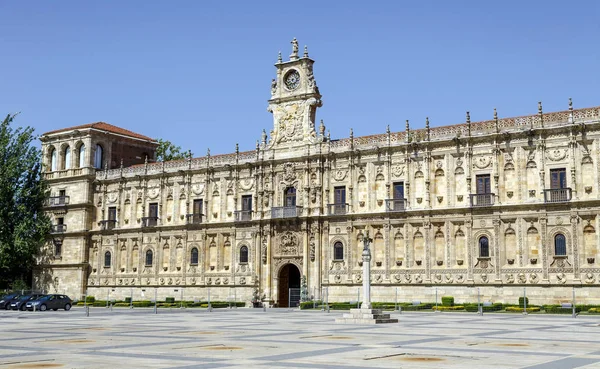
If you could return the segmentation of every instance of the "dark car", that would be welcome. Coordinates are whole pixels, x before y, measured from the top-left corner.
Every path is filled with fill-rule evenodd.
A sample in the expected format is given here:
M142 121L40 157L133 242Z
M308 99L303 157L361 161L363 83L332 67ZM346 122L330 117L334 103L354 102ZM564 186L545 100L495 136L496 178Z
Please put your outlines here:
M37 310L44 311L50 309L55 311L59 309L63 309L66 311L70 310L72 305L72 300L68 296L64 295L54 294L46 295L38 299L34 300L27 301L25 305L27 310Z
M18 294L8 294L10 295L3 296L1 300L0 298L0 309L6 309L6 310L10 309L10 305L13 301L18 299L21 296Z
M13 310L20 310L24 312L26 303L31 300L35 300L46 295L42 294L32 294L30 295L23 295L18 297L18 299L14 300L10 303L10 308Z

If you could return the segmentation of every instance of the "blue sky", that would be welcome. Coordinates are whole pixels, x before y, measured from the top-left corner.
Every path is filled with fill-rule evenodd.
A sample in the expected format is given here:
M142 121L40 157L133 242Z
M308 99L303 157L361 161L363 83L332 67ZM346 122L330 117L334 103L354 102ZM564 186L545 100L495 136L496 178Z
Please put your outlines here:
M38 134L55 129L102 120L155 138L165 138L201 157L209 146L213 154L232 152L238 142L241 150L252 150L263 128L272 129L272 116L266 110L278 50L286 57L291 51L290 40L296 36L301 46L308 45L310 57L315 60L315 76L325 103L316 116L323 119L333 138L347 137L351 126L356 136L383 133L388 123L393 131L404 130L404 120L410 119L412 127L423 127L426 115L434 126L462 123L468 109L473 121L490 119L496 106L500 117L536 114L538 100L543 102L545 111L566 110L569 97L573 97L575 108L600 105L600 46L600 1L324 1L302 2L262 1L31 1L0 1L0 83L0 113L22 112L16 123L33 126Z

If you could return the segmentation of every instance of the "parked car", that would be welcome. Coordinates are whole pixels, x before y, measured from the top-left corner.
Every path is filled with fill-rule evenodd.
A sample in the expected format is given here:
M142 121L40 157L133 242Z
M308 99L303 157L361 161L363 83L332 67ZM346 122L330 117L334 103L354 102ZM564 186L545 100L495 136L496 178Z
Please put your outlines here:
M24 311L26 303L31 300L35 300L46 295L42 294L32 294L30 295L25 295L19 296L19 298L15 300L13 300L10 304L10 308L13 310L19 310Z
M10 294L5 296L0 299L0 309L6 309L6 310L10 309L10 305L12 301L18 299L20 295L18 294Z
M37 310L44 311L50 309L55 311L59 309L63 309L66 311L70 310L72 305L72 300L68 296L64 295L54 294L46 295L35 300L31 300L26 302L25 306L27 310Z

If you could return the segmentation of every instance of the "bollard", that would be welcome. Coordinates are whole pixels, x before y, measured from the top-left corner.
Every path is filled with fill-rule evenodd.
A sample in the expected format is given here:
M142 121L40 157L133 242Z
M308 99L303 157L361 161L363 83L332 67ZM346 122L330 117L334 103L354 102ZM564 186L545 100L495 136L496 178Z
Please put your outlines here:
M266 312L266 304L263 303L263 312Z
M113 309L113 305L111 301L110 306L110 310L112 313Z
M87 306L85 307L86 317L89 317L89 306Z
M480 300L480 288L477 289L478 293L478 315L483 315L483 311Z

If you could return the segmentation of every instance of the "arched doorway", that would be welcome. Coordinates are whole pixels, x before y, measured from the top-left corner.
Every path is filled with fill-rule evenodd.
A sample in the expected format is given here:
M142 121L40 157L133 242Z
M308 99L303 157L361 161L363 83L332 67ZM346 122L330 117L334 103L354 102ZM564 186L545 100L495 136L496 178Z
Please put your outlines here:
M300 296L299 292L300 288L300 270L293 264L287 264L279 271L278 286L278 307L294 307L298 306L300 300ZM290 295L290 289L293 289L291 296Z

